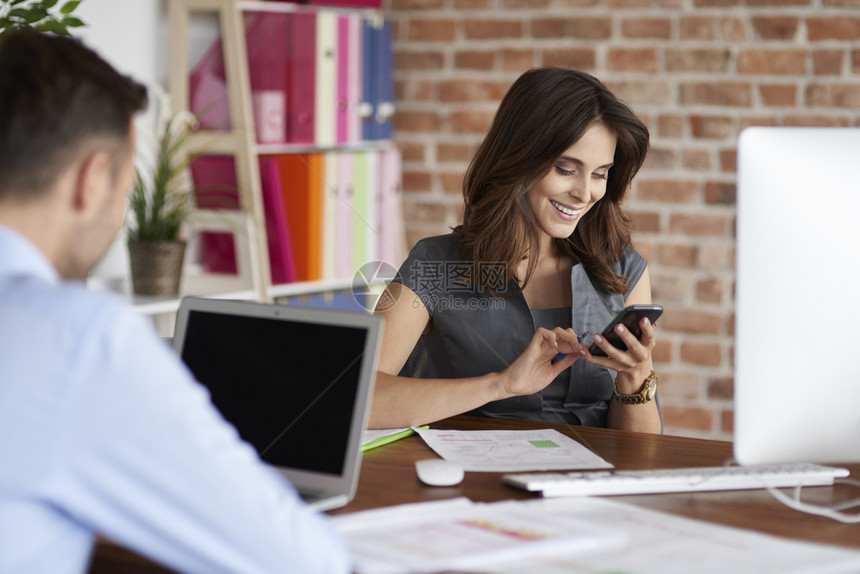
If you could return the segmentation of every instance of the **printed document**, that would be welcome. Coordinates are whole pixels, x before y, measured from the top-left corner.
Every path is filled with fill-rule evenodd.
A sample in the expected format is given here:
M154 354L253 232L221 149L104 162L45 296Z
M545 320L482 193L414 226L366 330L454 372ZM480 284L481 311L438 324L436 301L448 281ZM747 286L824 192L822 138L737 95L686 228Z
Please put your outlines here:
M454 430L418 429L417 432L432 449L444 459L458 463L467 471L517 472L526 471L592 469L603 469L614 468L611 464L574 440L552 429L499 431L485 430L468 431Z

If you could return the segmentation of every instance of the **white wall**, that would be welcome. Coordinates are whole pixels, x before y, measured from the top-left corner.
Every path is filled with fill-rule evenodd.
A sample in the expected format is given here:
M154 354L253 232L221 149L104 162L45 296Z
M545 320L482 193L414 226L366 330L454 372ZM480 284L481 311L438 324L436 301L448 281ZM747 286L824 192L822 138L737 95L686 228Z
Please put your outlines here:
M166 0L83 0L76 13L88 26L74 30L75 34L121 72L130 75L138 81L145 83L156 83L167 89L169 53ZM126 293L130 291L129 278L129 266L124 234L121 233L102 262L94 270L91 283L95 288L106 287ZM217 19L213 17L193 17L189 34L189 51L192 66L218 36ZM151 105L149 112L137 120L142 130L154 123L154 109Z

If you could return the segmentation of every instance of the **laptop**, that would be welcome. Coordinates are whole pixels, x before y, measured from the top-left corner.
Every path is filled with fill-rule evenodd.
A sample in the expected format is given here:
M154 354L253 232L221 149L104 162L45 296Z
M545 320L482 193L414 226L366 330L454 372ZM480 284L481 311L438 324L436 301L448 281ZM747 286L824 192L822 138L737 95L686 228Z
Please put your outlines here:
M309 505L322 511L343 506L354 497L360 467L360 445L368 414L382 329L382 318L366 313L227 300L185 297L181 302L177 317L173 346L199 382L209 389L213 403L225 418L234 425L241 437L256 449L262 460L278 469L293 485Z

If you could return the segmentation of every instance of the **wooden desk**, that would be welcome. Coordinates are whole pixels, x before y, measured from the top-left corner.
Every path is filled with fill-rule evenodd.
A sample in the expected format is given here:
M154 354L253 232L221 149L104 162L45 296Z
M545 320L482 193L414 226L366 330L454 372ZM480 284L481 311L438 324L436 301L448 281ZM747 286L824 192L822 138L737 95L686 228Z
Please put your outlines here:
M860 524L848 525L789 509L761 490L745 491L663 494L613 497L618 500L687 517L755 530L788 538L860 548ZM500 483L501 473L469 472L461 484L454 487L428 487L419 482L415 474L414 461L437 456L417 435L365 452L356 496L350 504L328 514L337 514L391 505L464 496L479 502L534 498L538 496ZM434 423L433 428L472 430L553 428L573 438L613 464L619 470L657 468L669 468L720 465L732 457L732 444L727 442L520 421L461 416ZM90 574L122 572L147 573L169 572L111 544L98 544ZM857 497L857 487L837 485L831 487L815 487L804 489L804 500L819 504L831 504ZM847 465L853 477L860 477L860 464Z

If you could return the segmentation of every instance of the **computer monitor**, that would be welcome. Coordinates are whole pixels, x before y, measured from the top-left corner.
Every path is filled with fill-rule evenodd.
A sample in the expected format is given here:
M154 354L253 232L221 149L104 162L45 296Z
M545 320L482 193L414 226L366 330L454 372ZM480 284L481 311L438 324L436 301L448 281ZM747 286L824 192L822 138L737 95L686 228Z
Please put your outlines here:
M734 455L739 464L794 462L860 462L860 251L860 128L751 127L742 131L738 141Z

